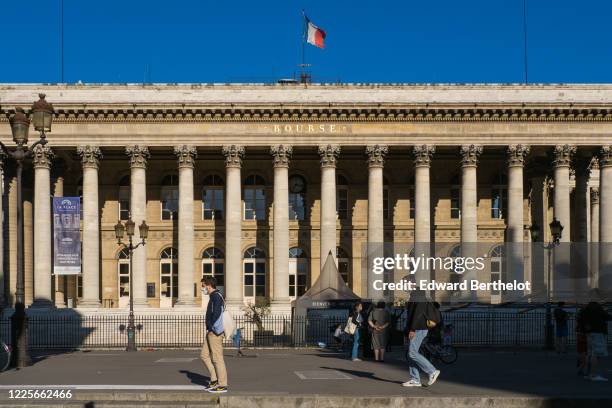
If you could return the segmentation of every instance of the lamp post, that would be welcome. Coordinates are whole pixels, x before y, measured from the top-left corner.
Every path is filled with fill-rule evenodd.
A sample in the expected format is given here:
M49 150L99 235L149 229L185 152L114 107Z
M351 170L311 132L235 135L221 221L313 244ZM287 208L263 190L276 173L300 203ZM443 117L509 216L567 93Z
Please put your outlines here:
M135 327L133 305L133 266L132 268L133 251L140 246L145 244L148 234L149 228L144 219L139 227L141 242L135 245L133 243L133 238L135 230L135 225L130 216L123 226L120 220L115 226L115 234L118 245L127 245L121 241L127 232L128 242L127 247L129 255L130 274L129 297L129 315L127 331L128 341L126 351L130 352L137 351L135 339Z
M15 311L11 318L11 339L13 351L11 365L18 368L26 367L32 363L28 350L28 320L25 312L24 267L23 216L22 182L23 162L32 155L33 150L38 144L43 145L47 143L45 132L50 132L53 118L53 106L45 100L45 94L40 93L39 100L32 105L30 112L34 129L40 133L40 138L31 146L27 147L30 120L22 108L15 108L15 114L9 118L13 139L17 147L11 152L0 140L0 147L6 155L15 160L17 165L16 171L17 185L17 241L16 245L17 255L17 272L15 300Z
M551 285L552 263L552 254L554 249L559 245L562 234L563 226L555 217L549 225L552 238L552 241L546 243L542 243L542 248L548 251L547 285L546 288L546 312L545 335L545 348L548 350L554 350L553 329L551 302ZM539 235L539 226L534 223L530 228L532 242L538 241Z

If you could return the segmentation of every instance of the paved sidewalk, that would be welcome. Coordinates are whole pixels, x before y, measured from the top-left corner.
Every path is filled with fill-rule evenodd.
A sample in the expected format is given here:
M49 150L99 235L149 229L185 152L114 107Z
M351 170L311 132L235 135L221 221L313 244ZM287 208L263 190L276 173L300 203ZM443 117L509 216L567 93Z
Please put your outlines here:
M399 385L408 379L407 366L402 353L392 353L384 364L371 361L353 362L336 353L325 350L245 350L246 357L236 357L234 350L227 350L225 354L229 373L230 391L227 396L273 397L306 396L371 397L478 398L503 398L570 399L574 400L585 398L605 400L612 400L612 383L594 383L577 376L575 370L575 354L561 355L539 351L460 351L458 361L451 366L440 366L442 373L437 383L432 387L406 388ZM5 401L10 389L23 388L37 389L41 386L59 387L73 390L74 394L136 391L194 393L203 397L211 395L202 391L202 385L208 380L207 373L198 357L198 351L165 350L128 353L121 351L98 351L43 355L37 356L33 366L20 370L11 370L0 374L0 394ZM602 365L602 371L612 378L612 365L606 360Z

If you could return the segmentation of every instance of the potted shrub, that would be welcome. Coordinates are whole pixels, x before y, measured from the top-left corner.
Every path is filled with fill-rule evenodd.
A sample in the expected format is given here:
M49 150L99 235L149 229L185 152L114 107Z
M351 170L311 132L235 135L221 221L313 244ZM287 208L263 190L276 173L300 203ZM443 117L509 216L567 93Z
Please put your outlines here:
M262 297L256 298L254 303L250 303L243 308L245 316L249 322L253 323L256 327L253 333L253 340L254 346L273 346L273 337L274 333L273 330L265 330L263 323L264 318L270 314L270 303L266 298Z

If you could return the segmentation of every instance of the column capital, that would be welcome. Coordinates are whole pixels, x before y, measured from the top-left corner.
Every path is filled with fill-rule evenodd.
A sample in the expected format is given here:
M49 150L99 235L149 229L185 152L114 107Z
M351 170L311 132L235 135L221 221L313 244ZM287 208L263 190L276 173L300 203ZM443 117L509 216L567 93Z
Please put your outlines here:
M53 151L51 149L47 144L43 145L41 144L37 144L32 151L32 156L33 164L34 168L45 168L50 169L54 155Z
M563 145L556 145L553 150L553 167L569 167L571 163L572 158L576 152L576 146L567 144Z
M83 167L86 167L98 169L99 167L99 160L103 157L100 149L98 146L90 145L81 145L77 147L77 153L81 158L82 163Z
M598 204L599 202L599 196L600 196L599 192L599 188L595 187L593 187L590 189L590 193L591 203L594 204Z
M242 165L242 161L244 157L245 153L244 146L238 145L224 145L222 148L222 152L225 157L226 167L235 167L240 168Z
M605 167L612 166L612 145L605 145L607 146L602 146L599 153L599 164L600 168Z
M461 158L462 162L462 167L476 167L478 163L479 156L483 153L483 149L482 145L477 145L471 144L469 145L462 145L460 149Z
M431 161L432 157L435 152L435 145L428 145L424 144L422 145L417 145L413 146L413 152L412 152L415 164L415 167L428 167L431 165Z
M517 144L507 146L507 159L509 167L520 166L522 167L524 165L526 156L530 153L530 146L527 145Z
M185 167L189 168L193 168L195 164L195 160L197 157L197 152L196 148L192 145L180 145L174 147L174 152L177 157L178 161L178 167L181 168Z
M320 157L321 167L336 167L337 159L339 155L341 150L340 146L328 144L329 145L319 145L318 150Z
M292 155L292 145L284 145L272 145L270 149L270 153L273 157L274 167L288 167L290 159Z
M380 145L370 145L366 146L366 150L365 151L368 157L367 162L369 167L384 167L385 158L389 150L387 145Z
M126 154L130 159L130 167L135 168L145 168L146 170L148 160L150 156L149 150L147 146L143 145L128 145L125 149Z

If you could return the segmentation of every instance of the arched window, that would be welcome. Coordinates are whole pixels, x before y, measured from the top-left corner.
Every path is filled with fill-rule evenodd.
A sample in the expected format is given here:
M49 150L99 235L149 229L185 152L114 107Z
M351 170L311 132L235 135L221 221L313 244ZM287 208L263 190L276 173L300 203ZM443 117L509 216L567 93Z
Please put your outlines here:
M206 220L219 220L223 219L224 205L224 183L222 178L216 174L212 174L204 177L202 199L202 218Z
M161 205L162 209L161 218L163 220L172 220L178 218L178 179L178 175L167 175L162 179L161 196Z
M459 219L461 211L461 182L460 177L458 174L453 177L451 181L450 192L450 219Z
M391 215L389 197L389 185L387 177L383 177L383 216L386 221Z
M122 177L119 183L118 201L119 203L119 220L128 220L130 213L130 186L131 180L129 175L125 175L127 176Z
M491 218L496 219L502 219L506 217L507 205L507 176L501 172L497 177L492 186L491 207Z
M83 179L81 176L77 182L76 190L75 195L79 197L80 205L80 220L84 219L83 218ZM81 275L76 275L79 276Z
M342 175L337 175L336 178L337 204L337 213L338 219L343 220L348 219L348 180Z
M453 259L453 266L455 263L455 259L462 257L461 252L461 245L456 245L454 246L453 246L449 253L448 257ZM461 282L462 278L462 274L457 273L454 271L450 271L447 273L450 273L450 277L449 281L452 283L456 283Z
M299 175L294 175L289 178L289 220L297 220L301 221L305 219L305 205L306 183L304 178Z
M295 299L301 296L305 293L307 288L308 266L308 260L304 251L298 247L289 248L289 295L291 299Z
M350 280L350 259L347 252L341 247L336 247L336 257L338 264L338 270L343 279L346 284L350 287L352 286L352 282Z
M506 281L504 264L505 266L505 253L504 248L501 244L492 249L489 257L490 261L491 282L500 281ZM498 290L490 290L491 300L492 303L497 303L501 302L501 297L502 293Z
M130 269L129 252L127 248L123 248L118 255L118 283L119 303L119 307L125 307L129 304L130 288Z
M202 277L207 276L214 276L216 280L217 289L225 296L224 288L225 286L224 259L224 253L215 247L210 247L203 252L202 257Z
M257 297L266 297L266 257L264 252L260 248L252 247L245 251L243 262L244 288L244 297L251 301L252 301Z
M244 196L244 220L265 220L266 199L265 198L265 181L260 175L250 175L245 179Z
M160 307L172 307L174 304L178 296L178 251L174 248L166 248L161 252L160 259Z

